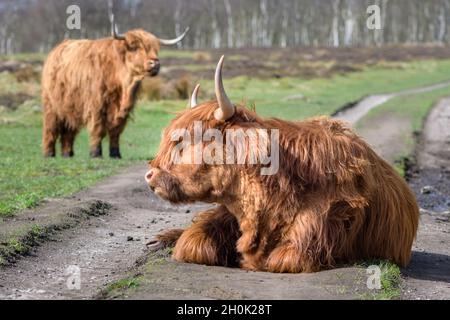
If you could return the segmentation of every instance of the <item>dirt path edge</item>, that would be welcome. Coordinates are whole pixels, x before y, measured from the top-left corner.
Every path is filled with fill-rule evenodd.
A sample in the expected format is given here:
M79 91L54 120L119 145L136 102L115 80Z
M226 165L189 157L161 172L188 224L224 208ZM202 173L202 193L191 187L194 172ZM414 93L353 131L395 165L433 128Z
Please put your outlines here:
M30 254L33 248L39 246L42 242L47 241L57 232L75 227L94 216L102 216L108 214L112 208L112 204L99 200L80 201L77 206L73 206L67 199L58 200L58 206L54 205L55 200L47 200L40 204L38 208L32 209L28 209L17 216L5 219L0 230L0 266L9 266L25 255ZM67 206L63 206L66 201Z

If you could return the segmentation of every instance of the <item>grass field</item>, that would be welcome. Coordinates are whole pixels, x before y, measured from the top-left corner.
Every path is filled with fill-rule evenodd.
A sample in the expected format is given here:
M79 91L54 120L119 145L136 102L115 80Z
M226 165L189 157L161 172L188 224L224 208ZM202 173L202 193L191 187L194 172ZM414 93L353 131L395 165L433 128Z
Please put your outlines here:
M187 104L186 100L139 101L132 120L129 124L121 140L123 160L97 159L93 160L88 157L87 132L83 131L76 139L75 154L74 159L43 159L41 155L41 115L39 98L35 97L14 109L0 108L0 217L12 215L22 209L36 205L44 198L67 195L91 185L102 178L118 172L122 168L131 164L144 163L154 155L157 149L162 129L178 110L182 110ZM303 78L304 77L256 78L244 75L226 79L225 85L233 101L238 103L255 104L257 112L264 116L274 116L286 119L300 119L316 115L330 114L347 103L355 101L368 94L397 91L450 79L450 60L425 60L400 63L402 67L393 67L390 63L375 64L360 71L347 73L337 73L329 77ZM448 93L445 89L410 99L415 109L399 109L395 112L413 113L412 130L417 130L432 101ZM24 92L37 96L39 85L35 83L16 83L9 73L3 72L0 76L0 96L11 93ZM208 100L213 96L212 70L209 78L199 77L202 88L199 100ZM195 52L165 52L165 57L184 59L192 58ZM382 108L395 108L401 104L395 99ZM233 68L233 58L227 64L228 68ZM23 55L22 59L30 59L34 56ZM107 144L106 140L103 146L106 150ZM35 59L42 59L42 55Z

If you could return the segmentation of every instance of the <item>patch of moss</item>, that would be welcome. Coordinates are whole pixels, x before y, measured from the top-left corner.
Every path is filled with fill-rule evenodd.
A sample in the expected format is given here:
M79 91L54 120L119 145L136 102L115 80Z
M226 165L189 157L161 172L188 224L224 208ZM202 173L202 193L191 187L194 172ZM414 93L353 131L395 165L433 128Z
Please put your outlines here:
M136 276L131 276L111 283L103 290L101 292L98 296L98 298L102 299L118 297L123 296L127 290L135 289L141 285L142 275L134 275Z

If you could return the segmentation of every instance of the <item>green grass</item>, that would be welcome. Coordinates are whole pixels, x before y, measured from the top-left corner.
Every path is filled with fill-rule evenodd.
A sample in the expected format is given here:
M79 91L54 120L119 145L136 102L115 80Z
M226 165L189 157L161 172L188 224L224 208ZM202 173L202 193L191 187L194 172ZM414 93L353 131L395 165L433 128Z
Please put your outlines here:
M54 197L67 195L89 186L103 178L117 172L122 168L138 162L143 163L153 155L157 149L162 129L173 115L170 110L174 109L173 104L168 102L162 102L149 105L141 105L130 126L131 130L126 131L122 139L122 151L126 159L119 161L106 158L102 159L89 159L88 154L88 139L86 131L81 132L76 141L75 150L75 157L71 159L64 159L60 157L53 159L43 159L41 152L41 116L39 112L31 113L20 110L13 112L8 112L8 118L11 122L0 125L0 216L10 215L19 210L34 206L47 197ZM105 140L103 148L106 152L108 144Z
M233 101L238 102L243 101L249 103L255 103L258 113L264 116L274 116L289 119L296 119L308 117L320 114L329 114L349 102L357 101L364 96L375 93L393 92L439 82L450 79L450 60L442 60L438 61L422 61L405 63L403 69L396 69L377 67L366 68L364 71L338 75L331 78L319 78L308 80L299 78L263 79L257 79L246 76L242 76L231 79L225 80L225 85L229 94ZM213 91L213 83L207 79L200 82L204 92L209 94L200 93L200 100L210 98ZM297 99L291 99L297 95Z
M26 249L22 242L15 238L13 238L8 241L8 245L14 252L19 253L23 253Z
M371 265L375 265L379 267L381 272L380 279L381 288L378 290L374 289L375 293L366 293L361 296L362 299L379 300L387 300L396 299L400 297L401 291L401 282L402 280L400 268L395 264L391 262L387 261L374 261L370 262L365 262L359 265L360 266L366 268Z
M381 272L381 285L382 291L378 294L376 296L377 299L390 299L399 298L400 294L401 275L400 268L395 264L388 262L384 262L380 264Z
M166 101L138 103L133 117L121 139L123 160L119 161L107 158L91 160L88 156L88 139L86 131L82 131L76 141L74 159L63 159L59 156L55 159L43 159L41 152L41 112L27 103L14 111L0 110L0 217L9 216L22 209L34 206L45 198L68 195L87 187L131 164L142 163L153 157L158 148L161 131L173 116L174 112L185 107L188 101L172 100ZM298 119L323 114L330 114L346 103L357 100L370 93L390 92L446 80L450 78L450 59L438 61L424 61L405 63L403 69L395 69L376 67L367 68L363 71L326 78L307 80L299 78L257 79L243 76L225 80L225 85L233 101L237 102L245 101L249 104L255 103L257 112L264 116L275 116L286 119ZM200 101L210 99L213 91L212 74L210 80L203 80ZM189 51L177 51L176 55L193 56ZM294 95L302 98L295 100L285 99ZM105 155L108 148L106 140L103 146ZM33 106L37 104L38 100L30 102ZM10 91L16 91L12 83ZM417 112L424 112L418 107Z
M136 277L129 277L131 278L122 279L109 285L106 290L107 292L111 292L117 290L122 290L126 289L135 288L139 286L139 279Z

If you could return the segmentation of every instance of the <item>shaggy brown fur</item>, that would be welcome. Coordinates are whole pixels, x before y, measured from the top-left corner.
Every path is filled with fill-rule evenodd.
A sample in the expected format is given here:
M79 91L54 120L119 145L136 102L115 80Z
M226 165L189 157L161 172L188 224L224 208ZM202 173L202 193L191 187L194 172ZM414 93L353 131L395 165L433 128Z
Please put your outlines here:
M133 30L125 33L125 40L118 40L111 38L96 40L66 40L55 48L49 55L43 69L42 82L42 98L44 109L43 144L43 151L45 156L55 156L55 144L58 138L61 138L63 156L73 156L73 145L75 137L83 126L87 125L90 135L90 148L91 156L96 157L101 156L101 141L108 133L110 141L110 157L120 158L119 139L134 106L136 92L142 79L147 75L153 76L157 74L159 70L158 54L160 47L159 40L153 35L142 30Z
M298 122L292 122L275 119L264 120L245 108L238 107L233 117L225 122L215 120L213 114L218 107L217 102L208 102L183 112L174 119L164 133L159 152L151 164L152 172L148 185L162 198L174 202L206 201L221 204L217 209L202 213L194 224L183 232L176 243L173 256L174 260L214 265L229 265L230 256L240 257L240 266L245 269L275 272L312 272L363 259L387 259L405 267L409 263L412 244L418 227L419 211L413 194L405 182L392 167L377 155L367 144L340 121L326 118L319 118ZM192 131L194 120L202 121L204 129L252 128L279 129L280 141L280 168L277 174L270 176L260 175L261 165L201 165L171 164L170 155L175 143L170 141L170 133L177 128L187 128ZM171 240L176 242L179 233ZM214 228L203 227L212 224ZM231 247L236 251L231 255Z

